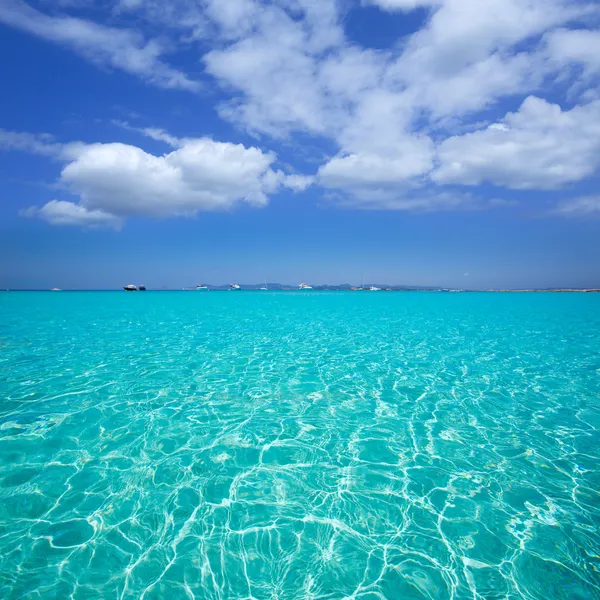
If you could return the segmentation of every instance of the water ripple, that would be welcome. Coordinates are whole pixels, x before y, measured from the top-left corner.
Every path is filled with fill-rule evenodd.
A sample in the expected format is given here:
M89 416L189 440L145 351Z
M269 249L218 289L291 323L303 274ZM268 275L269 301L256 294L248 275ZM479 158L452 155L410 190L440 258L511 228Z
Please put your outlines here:
M8 294L0 296L0 598L394 599L600 599L600 295L496 294L210 293L100 293Z

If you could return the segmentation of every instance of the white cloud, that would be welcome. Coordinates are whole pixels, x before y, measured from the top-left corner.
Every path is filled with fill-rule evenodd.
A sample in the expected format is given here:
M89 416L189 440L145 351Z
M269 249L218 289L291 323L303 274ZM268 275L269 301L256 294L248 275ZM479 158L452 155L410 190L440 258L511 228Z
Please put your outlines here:
M56 149L55 156L69 161L62 171L59 184L80 198L78 203L53 200L40 208L32 207L23 212L23 216L37 216L55 225L120 226L126 217L136 215L158 217L189 216L201 211L230 210L241 204L257 207L268 205L268 195L276 192L283 186L299 192L312 184L312 178L296 174L288 175L272 168L277 156L254 147L218 142L208 138L190 139L177 139L155 128L141 131L155 138L157 132L176 143L177 149L160 156L155 156L135 146L118 143L61 145L54 142L40 146L35 136L25 136L26 142L31 137L34 143L29 143L21 149L44 152ZM70 152L62 151L66 146Z
M72 202L64 201L52 200L41 207L33 206L19 212L20 216L31 218L39 218L44 220L53 225L70 226L81 226L94 228L99 227L105 227L119 229L122 225L122 220L116 216L98 209L88 209L84 206Z
M588 74L592 74L600 72L600 30L576 30L558 29L547 34L544 40L546 44L546 51L550 60L556 63L559 68L568 65L582 65Z
M425 27L405 39L399 48L381 52L356 47L345 40L331 1L322 0L328 16L320 21L293 18L278 6L257 8L256 3L244 2L254 7L251 26L234 28L238 36L223 48L210 51L204 57L207 70L225 85L227 90L241 93L221 108L221 115L253 131L282 136L296 130L325 135L337 141L343 151L359 151L344 145L345 128L362 129L366 138L378 113L373 97L384 102L387 94L397 106L404 106L405 116L399 124L405 136L425 109L435 119L463 116L486 107L504 96L536 89L544 79L540 60L535 50L515 52L515 46L558 25L564 24L584 14L587 8L578 3L570 4L557 0L449 0L438 2L396 1L395 6L409 8L417 4L431 4L437 8ZM378 126L380 130L396 126L384 114ZM299 4L300 10L311 4L307 1Z
M294 130L307 131L314 134L326 133L332 126L326 109L327 99L321 88L315 81L318 77L315 53L321 53L339 41L336 27L328 22L313 24L306 20L296 20L280 7L272 6L256 12L256 25L249 32L222 49L215 49L205 55L204 60L208 72L216 77L229 89L242 90L244 98L236 98L219 106L221 116L240 124L251 131L264 132L279 138Z
M215 142L206 138L188 142L179 149L162 156L154 156L134 146L119 144L99 144L88 147L77 159L66 166L61 174L61 181L80 197L82 205L92 209L99 209L119 216L138 215L166 216L192 214L200 210L218 210L229 209L240 202L263 207L268 201L263 189L263 178L269 172L275 156L255 148L246 148L241 145Z
M283 181L283 185L288 188L298 192L306 190L309 187L314 183L314 177L310 176L295 174L286 175Z
M71 159L77 156L85 144L78 142L69 143L65 144L56 142L53 136L48 134L34 134L23 132L16 132L0 129L0 150L17 150L60 159Z
M443 0L363 0L363 4L368 5L375 5L384 10L389 11L401 11L406 12L411 11L417 8L438 6L438 5L442 4Z
M566 200L558 204L550 213L559 216L575 218L600 217L600 195L593 196L585 196Z
M36 10L21 0L3 0L0 4L0 22L53 42L68 46L88 60L100 66L119 69L142 78L149 83L166 88L178 88L192 91L198 89L199 84L165 63L160 59L165 49L155 40L146 41L139 32L100 25L93 22L71 17L59 17L49 16Z
M401 54L389 68L386 77L386 85L407 90L413 105L429 111L434 119L449 117L461 117L482 109L496 102L504 96L531 91L537 88L543 80L542 65L537 54L535 37L553 27L580 17L587 9L579 3L567 3L561 0L444 0L439 9L435 11L427 25L408 39ZM533 46L530 50L517 49L525 40L533 40Z
M113 124L126 130L135 132L155 140L160 141L174 148L180 147L185 143L186 139L173 136L163 129L154 127L139 127L131 126L128 122L116 120L112 120Z
M394 154L388 155L369 153L352 154L335 157L320 168L318 174L319 182L326 187L349 189L360 187L395 185L427 173L433 167L433 143L427 139L407 138L404 143L399 145Z
M333 203L338 207L357 210L377 210L400 211L415 213L423 213L453 211L472 211L493 208L492 204L469 193L442 191L435 189L424 189L400 187L392 188L385 188L365 187L355 189L352 194L333 195Z
M352 45L340 35L340 23L327 0L321 4L330 10L323 22L291 18L281 5L258 9L256 2L246 1L243 6L252 6L251 17L235 17L235 27L228 25L233 38L204 56L207 69L234 98L220 107L221 116L249 130L278 137L292 135L295 131L328 137L336 142L340 152L319 169L318 182L326 187L340 189L360 197L376 189L413 185L432 170L435 151L430 132L447 124L460 125L472 115L495 104L504 97L529 93L542 85L546 76L561 67L542 53L539 36L559 25L563 26L592 10L588 4L551 0L376 0L380 7L391 10L410 10L418 6L431 6L433 14L421 30L405 38L401 46L381 53ZM550 187L579 177L577 171L592 172L588 154L562 175L553 154L544 155L544 140L538 140L537 151L540 168L549 165L543 176L519 182L507 175L505 182L511 187ZM513 170L510 154L498 156L498 172ZM435 178L453 180L444 164ZM444 157L455 142L453 138L441 146ZM313 39L325 40L321 46L313 45ZM309 2L302 2L297 10L304 10ZM568 135L567 127L555 133ZM539 131L531 131L530 143Z
M281 185L295 191L304 191L314 183L315 177L311 176L292 173L287 175L281 170L274 171L270 170L263 178L263 185L266 192L275 192ZM113 121L114 124L130 131L134 131L152 139L163 142L168 145L174 148L179 148L194 143L195 140L191 138L179 138L170 134L161 128L149 127L140 128L132 126L125 122L117 121Z
M227 37L232 38L238 37L247 33L252 29L258 17L260 9L260 5L251 0L228 0L226 3L219 0L208 0L206 3L206 10L208 17L214 21L220 28L222 34Z
M330 141L329 158L319 169L314 183L345 193L345 202L381 207L473 205L464 196L432 194L426 190L431 183L477 185L485 181L512 188L553 188L583 179L598 169L597 112L593 89L583 89L581 82L600 72L599 32L568 28L600 16L600 4L578 0L362 0L388 11L430 10L420 30L400 38L385 51L364 48L345 37L343 4L335 0L172 0L119 0L111 15L115 19L129 12L187 46L203 49L202 63L224 92L216 107L220 116L252 134L270 136L300 145L310 136ZM198 169L201 185L196 182L194 169L178 164L200 141L175 137L157 128L136 128L120 124L173 147L172 153L154 157L134 147L95 146L94 161L101 165L107 156L123 153L120 177L127 192L106 192L92 162L79 157L66 167L61 180L80 196L83 205L120 214L117 207L95 201L100 190L132 214L174 214L230 207L238 203L265 204L267 196L283 186L301 191L314 182L310 177L284 174L269 164L254 171L240 186L230 181L215 184L219 171ZM195 88L196 83L163 62L165 47L128 29L118 29L66 17L47 16L16 0L7 0L0 9L0 18L12 25L66 45L99 64L120 68L164 87ZM587 77L577 77L580 95L569 96L580 104L567 111L533 96L502 120L492 113L503 99L520 100L533 93L541 96L549 83L584 71ZM53 141L32 139L11 142L54 155ZM144 200L132 201L134 185L140 185ZM206 163L214 148L193 160ZM473 132L444 140L451 131ZM484 130L476 122L498 120ZM92 155L80 148L81 157Z
M55 142L53 137L47 134L32 134L24 132L16 132L0 130L0 149L7 150L19 150L52 157L60 155L62 151L62 145Z
M600 166L600 102L596 101L567 111L536 97L528 97L517 112L507 114L503 121L476 132L450 138L441 143L438 150L440 165L434 174L434 180L440 183L475 185L485 182L516 189L554 189L569 183L579 181L593 174Z

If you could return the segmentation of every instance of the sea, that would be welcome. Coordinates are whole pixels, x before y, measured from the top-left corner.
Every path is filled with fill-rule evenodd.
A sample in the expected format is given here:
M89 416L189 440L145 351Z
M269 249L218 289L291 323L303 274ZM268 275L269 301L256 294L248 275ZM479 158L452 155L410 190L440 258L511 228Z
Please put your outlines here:
M146 292L12 292L0 294L0 599L14 599L447 600L587 600L600 598L600 293L283 292Z

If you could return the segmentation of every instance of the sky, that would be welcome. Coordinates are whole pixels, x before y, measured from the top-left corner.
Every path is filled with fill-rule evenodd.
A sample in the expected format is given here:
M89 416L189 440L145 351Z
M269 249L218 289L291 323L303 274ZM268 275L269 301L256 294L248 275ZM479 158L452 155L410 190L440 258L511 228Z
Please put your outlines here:
M581 0L117 0L0 0L0 222L0 288L116 288L128 283L177 288L203 283L369 283L470 288L600 287L600 2Z

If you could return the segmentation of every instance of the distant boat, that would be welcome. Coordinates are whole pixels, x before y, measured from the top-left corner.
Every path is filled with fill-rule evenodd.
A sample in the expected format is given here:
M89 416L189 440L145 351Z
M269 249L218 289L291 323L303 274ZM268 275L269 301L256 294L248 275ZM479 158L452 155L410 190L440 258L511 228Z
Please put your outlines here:
M301 283L298 289L301 290L311 290L313 289L312 286L308 285L304 283Z
M52 291L61 291L61 289L59 288L52 288L51 292Z
M135 285L131 284L124 286L124 290L129 292L138 291L138 289Z
M144 285L140 285L139 287L139 291L146 291L146 287Z
M262 291L268 291L268 289L266 281L265 280L264 287L259 288L261 292Z
M205 285L197 285L196 287L196 291L209 291L209 288Z
M241 288L238 284L234 283L229 285L229 291L236 291L241 290Z
M370 286L369 291L381 291L381 288L379 288L375 286Z

